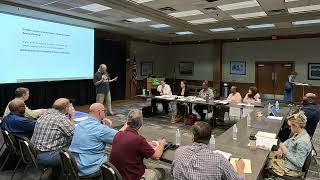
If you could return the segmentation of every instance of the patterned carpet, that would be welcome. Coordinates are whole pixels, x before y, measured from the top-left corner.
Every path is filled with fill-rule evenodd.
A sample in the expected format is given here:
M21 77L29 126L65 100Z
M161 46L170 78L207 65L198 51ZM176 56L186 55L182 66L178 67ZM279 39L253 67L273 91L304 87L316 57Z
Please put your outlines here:
M160 113L160 114L154 117L150 118L144 118L144 124L142 128L146 129L150 129L154 131L154 136L151 138L156 139L161 138L158 136L175 133L178 127L184 135L191 135L191 131L190 126L187 126L181 123L175 124L171 124L170 121L171 116L174 114L175 109L174 105L171 105L171 111L168 115ZM107 117L113 121L113 128L118 129L125 123L128 112L132 109L141 109L147 104L141 103L132 103L130 104L113 106L113 110L116 116ZM170 173L171 165L160 161L146 160L145 161L146 166L150 168L163 168L165 171L163 180L172 179ZM19 167L17 173L14 178L16 180L21 179L25 180L38 179L39 177L39 172L31 168L29 168L25 176L21 177L23 173L23 167ZM314 180L319 179L319 166L320 162L313 159L309 172L307 176L307 180ZM230 121L225 124L217 127L213 129L213 135L218 136L235 123L232 121ZM314 142L315 148L320 154L320 128L318 128L314 137ZM11 174L13 170L7 170L3 172L0 172L0 180L10 179ZM168 141L174 142L175 137L168 137ZM162 109L160 104L158 108L161 113ZM1 135L0 141L2 144L3 140ZM110 150L107 146L107 154Z

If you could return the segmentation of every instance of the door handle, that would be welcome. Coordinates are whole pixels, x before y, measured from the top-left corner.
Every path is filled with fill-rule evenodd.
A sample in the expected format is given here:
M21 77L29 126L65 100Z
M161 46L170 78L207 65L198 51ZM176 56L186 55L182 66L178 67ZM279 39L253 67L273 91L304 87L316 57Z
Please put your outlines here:
M272 72L272 81L276 80L275 79L275 74L276 73Z

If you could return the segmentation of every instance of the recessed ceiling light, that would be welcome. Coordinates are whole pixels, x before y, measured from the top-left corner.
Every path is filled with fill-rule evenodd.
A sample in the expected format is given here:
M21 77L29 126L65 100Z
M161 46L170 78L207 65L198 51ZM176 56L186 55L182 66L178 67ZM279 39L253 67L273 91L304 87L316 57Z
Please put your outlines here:
M255 7L260 6L258 2L255 0L249 0L251 1L246 1L237 3L227 4L218 6L216 6L220 9L224 11L239 9L247 8L251 7Z
M183 32L176 32L177 35L190 35L194 33L189 31L185 31Z
M137 3L143 3L152 1L154 0L129 0L129 1Z
M294 25L300 25L315 24L320 24L320 19L313 19L315 20L311 20L297 21L291 23Z
M300 0L285 0L285 2L291 2L298 1Z
M94 3L95 4L91 4L79 7L79 8L94 12L105 11L103 10L108 10L112 9L112 8L98 4Z
M253 18L267 16L267 15L266 13L262 11L263 12L258 12L243 14L232 15L233 18L238 19L244 19Z
M309 6L304 6L292 8L289 8L288 11L290 13L296 13L303 12L316 11L320 10L320 5L311 5Z
M192 16L197 15L204 14L204 13L198 10L192 10L188 11L184 11L173 13L167 14L169 15L177 18L182 17Z
M151 20L146 18L140 17L139 18L135 18L127 19L129 21L137 23L146 22L152 21Z
M250 25L246 26L247 28L252 29L267 28L271 28L276 26L273 24L259 24L257 25Z
M207 18L205 19L201 19L188 21L189 23L194 24L203 24L215 22L218 21L214 18Z
M210 31L215 32L221 32L232 31L235 29L231 27L227 27L225 28L219 28L209 29Z
M170 27L170 25L164 24L152 24L154 25L150 25L150 27L158 29L162 28L166 28Z

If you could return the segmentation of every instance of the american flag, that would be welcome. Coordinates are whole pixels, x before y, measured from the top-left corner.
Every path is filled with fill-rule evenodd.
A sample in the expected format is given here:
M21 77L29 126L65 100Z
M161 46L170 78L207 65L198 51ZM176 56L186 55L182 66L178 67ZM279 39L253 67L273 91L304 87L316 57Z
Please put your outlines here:
M132 82L135 84L137 84L137 74L136 69L137 71L137 65L136 60L134 55L134 57L132 67Z

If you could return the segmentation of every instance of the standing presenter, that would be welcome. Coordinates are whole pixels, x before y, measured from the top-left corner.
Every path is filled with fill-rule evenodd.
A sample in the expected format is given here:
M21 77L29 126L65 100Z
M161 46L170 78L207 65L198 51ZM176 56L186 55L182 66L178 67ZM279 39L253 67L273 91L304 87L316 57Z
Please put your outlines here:
M99 103L104 104L105 101L105 106L107 109L107 114L108 116L112 116L113 114L111 104L111 95L109 83L116 81L118 77L111 79L107 71L107 67L105 64L101 64L99 67L98 71L95 73L93 81L95 86L96 86L96 94L97 92L96 98L96 102Z

